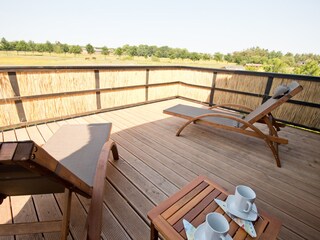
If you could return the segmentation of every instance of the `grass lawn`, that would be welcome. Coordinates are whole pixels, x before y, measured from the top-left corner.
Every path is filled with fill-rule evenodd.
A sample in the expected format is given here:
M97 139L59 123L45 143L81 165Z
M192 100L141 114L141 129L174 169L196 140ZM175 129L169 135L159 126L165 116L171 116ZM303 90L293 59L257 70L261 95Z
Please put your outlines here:
M159 58L151 57L151 58L123 56L119 57L114 55L105 56L100 54L91 54L93 55L83 54L78 55L70 54L62 54L36 53L26 52L28 53L12 51L7 52L3 51L0 51L0 66L62 66L95 65L181 65L202 67L217 68L221 68L228 65L237 65L224 62L218 62L213 60L207 61L202 60L198 61L187 60L177 59Z

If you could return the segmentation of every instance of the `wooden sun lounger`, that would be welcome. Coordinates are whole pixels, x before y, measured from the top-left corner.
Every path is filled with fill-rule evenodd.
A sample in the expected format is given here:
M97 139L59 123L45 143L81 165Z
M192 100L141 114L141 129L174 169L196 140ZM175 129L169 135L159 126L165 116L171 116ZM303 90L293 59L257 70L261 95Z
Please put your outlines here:
M65 192L63 213L63 217L62 221L10 224L4 224L0 225L0 235L13 235L43 232L48 232L61 231L61 239L66 239L69 232L69 225L71 201L72 192L75 192L87 198L91 198L91 203L88 215L84 237L86 239L100 239L103 199L106 169L110 151L112 151L114 159L118 159L117 147L113 141L109 139L112 125L110 122L105 124L69 125L62 126L49 140L45 145L40 146L32 141L10 142L4 142L0 143L0 204L6 196L58 193Z
M275 109L301 91L303 87L296 82L293 82L287 86L288 90L280 96L275 96L271 98L254 110L242 105L230 104L226 104L216 105L210 108L204 109L180 104L163 111L164 113L182 118L188 120L185 124L178 129L176 135L179 136L183 129L191 123L200 123L222 129L235 132L254 137L259 138L265 141L273 153L277 166L281 167L279 156L278 145L281 144L288 144L288 139L280 138L277 133L283 125L280 124L275 121L271 113ZM220 107L238 108L250 112L246 116L225 110L221 111ZM268 135L264 133L252 124L259 122L267 124L269 131Z

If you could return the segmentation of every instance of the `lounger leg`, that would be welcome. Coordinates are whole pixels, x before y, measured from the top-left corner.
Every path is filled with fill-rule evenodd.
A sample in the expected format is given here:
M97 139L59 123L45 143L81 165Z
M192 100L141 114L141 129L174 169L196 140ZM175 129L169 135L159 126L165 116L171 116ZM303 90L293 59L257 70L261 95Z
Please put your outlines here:
M180 136L180 134L184 128L190 124L191 123L197 120L192 120L194 119L187 121L186 123L179 128L176 134L176 136Z
M67 188L66 187L64 194L64 203L63 214L62 227L61 236L61 240L66 240L69 233L69 226L71 209L71 205L72 191L71 191Z
M150 240L158 240L159 235L158 232L153 223L151 223L151 231Z
M269 141L266 141L272 152L276 161L277 166L280 167L281 167L280 158L279 159L278 143ZM264 120L267 125L269 129L269 135L272 136L278 137L277 130L278 129L274 129L274 127L272 123L269 119L268 117L264 117Z
M111 148L114 160L118 160L119 158L119 156L117 146L115 142L113 142L113 144Z
M1 205L3 201L7 196L6 196L2 194L0 194L0 205Z
M266 140L265 140L267 144L271 150L274 156L276 163L277 167L281 167L280 159L279 156L278 151L278 147L275 147L273 142ZM275 144L277 144L276 142Z

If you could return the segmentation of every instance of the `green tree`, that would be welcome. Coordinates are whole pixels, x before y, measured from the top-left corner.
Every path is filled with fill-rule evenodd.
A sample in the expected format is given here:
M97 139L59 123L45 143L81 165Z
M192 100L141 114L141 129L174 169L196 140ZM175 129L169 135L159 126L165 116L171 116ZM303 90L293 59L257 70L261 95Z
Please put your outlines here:
M135 56L137 56L137 47L135 46L130 46L125 50L126 54L127 54L132 57Z
M49 52L51 54L53 51L54 50L53 45L50 41L47 41L44 45L44 51Z
M36 51L36 44L32 41L31 40L27 43L28 45L29 51L33 51L32 52Z
M228 62L233 62L233 56L229 53L224 56L224 60Z
M110 51L105 45L104 47L102 47L101 55L102 53L104 56L109 55Z
M25 52L29 50L28 45L25 41L21 40L22 41L18 41L16 45L15 49L17 52L21 51L25 51L23 52L27 53Z
M45 52L46 51L45 46L45 45L41 43L37 43L39 44L36 44L35 50L38 52Z
M62 52L66 54L67 53L69 52L69 46L66 44L62 44L61 49L62 47Z
M268 63L269 64L264 66L264 70L267 72L282 73L286 73L288 65L282 61L282 60L278 58L273 58L275 59L271 59Z
M320 67L318 62L313 60L309 60L303 65L301 65L301 66L294 69L294 73L304 75L320 76Z
M56 42L53 46L53 50L54 52L59 54L63 52L62 48L62 44L60 42Z
M82 52L82 48L78 45L74 46L71 46L69 49L69 53L73 53L75 55L80 54Z
M223 54L219 52L216 52L214 55L214 60L220 62L223 60Z
M89 53L87 54L91 54L95 53L94 47L90 44L87 44L86 47L86 51Z
M139 45L137 48L137 55L140 56L144 56L146 59L149 55L149 49L147 45Z
M155 56L161 58L168 58L169 56L169 47L167 46L163 46L159 48L158 48L155 53Z
M118 56L121 56L123 53L123 49L120 47L115 50L115 54Z
M194 61L197 61L201 59L200 55L198 53L194 52L190 53L190 54L189 58Z
M202 59L205 60L210 60L211 58L210 54L202 54Z
M8 51L13 50L11 45L10 42L9 42L4 38L1 39L0 47L1 45L1 50Z

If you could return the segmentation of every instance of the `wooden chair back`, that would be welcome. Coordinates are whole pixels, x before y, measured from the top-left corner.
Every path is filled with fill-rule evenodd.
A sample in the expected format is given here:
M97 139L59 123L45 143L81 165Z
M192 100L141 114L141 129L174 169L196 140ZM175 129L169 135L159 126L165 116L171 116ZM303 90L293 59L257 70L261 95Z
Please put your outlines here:
M274 110L285 102L287 101L298 93L303 89L301 85L295 81L294 81L288 85L289 91L280 98L279 99L275 98L271 98L264 103L258 107L244 118L244 120L252 124L258 121L268 114L269 113Z

